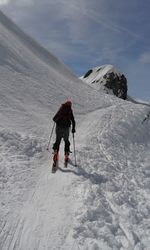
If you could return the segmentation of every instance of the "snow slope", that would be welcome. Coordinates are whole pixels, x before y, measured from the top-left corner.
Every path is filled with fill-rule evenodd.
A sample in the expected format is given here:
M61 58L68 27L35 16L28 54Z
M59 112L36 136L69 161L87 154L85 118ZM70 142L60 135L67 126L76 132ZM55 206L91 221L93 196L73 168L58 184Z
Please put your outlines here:
M98 94L94 91L93 91L75 76L55 57L43 48L27 35L23 32L5 16L0 12L0 72L1 106L6 112L2 113L3 117L2 121L9 126L9 112L11 107L11 113L18 111L17 119L19 119L19 129L20 127L20 122L27 123L31 126L30 119L34 114L34 119L37 119L37 123L39 123L41 119L37 113L37 111L41 114L45 113L45 117L48 112L55 111L59 104L68 98L75 99L75 108L83 112L88 110L92 110L99 105L98 100ZM11 121L11 129L14 121L15 128L16 126L16 117L12 114ZM95 103L95 107L93 107L93 103Z
M150 232L150 173L149 166L150 158L149 154L150 146L150 122L148 118L142 125L143 118L149 111L149 107L132 103L98 92L78 79L57 59L24 33L6 17L0 11L0 105L0 149L1 153L0 158L0 250L7 250L54 250L59 249L68 250L125 249L133 249L138 250L149 249L150 242L149 238ZM76 148L78 168L73 166L74 158L72 154L71 158L72 162L65 170L63 166L63 143L60 152L59 168L55 175L51 173L51 152L46 151L49 135L53 124L51 120L58 107L67 98L71 98L77 122ZM52 143L55 138L53 134Z

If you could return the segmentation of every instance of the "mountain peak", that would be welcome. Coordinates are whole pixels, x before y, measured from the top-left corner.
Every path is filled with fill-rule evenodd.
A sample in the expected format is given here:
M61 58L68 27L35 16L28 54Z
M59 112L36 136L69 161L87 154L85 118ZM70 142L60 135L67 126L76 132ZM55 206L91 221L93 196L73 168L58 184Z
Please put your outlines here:
M96 67L87 71L85 75L82 77L81 78L83 81L92 86L96 89L108 94L113 94L119 97L119 98L126 99L127 97L127 80L125 76L111 64L107 64L109 65L104 65Z

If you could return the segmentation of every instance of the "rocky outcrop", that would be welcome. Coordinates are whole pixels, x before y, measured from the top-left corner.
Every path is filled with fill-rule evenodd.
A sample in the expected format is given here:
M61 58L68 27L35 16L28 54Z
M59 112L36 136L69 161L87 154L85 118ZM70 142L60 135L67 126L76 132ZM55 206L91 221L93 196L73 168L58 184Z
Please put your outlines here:
M103 77L105 80L106 78L106 83L103 85L109 89L112 89L113 93L118 97L123 99L127 99L127 91L128 89L127 84L127 80L125 76L123 75L125 74L119 75L113 72L109 72L111 73L106 73Z
M91 68L84 76L84 78L88 77L93 71Z

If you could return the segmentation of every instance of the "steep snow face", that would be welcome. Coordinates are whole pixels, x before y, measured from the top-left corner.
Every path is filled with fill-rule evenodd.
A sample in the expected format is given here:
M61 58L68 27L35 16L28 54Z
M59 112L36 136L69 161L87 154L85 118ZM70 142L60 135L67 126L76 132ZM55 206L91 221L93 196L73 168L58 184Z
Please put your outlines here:
M46 119L48 113L55 112L59 105L67 99L72 99L75 108L79 113L83 113L89 110L91 110L102 105L100 101L99 94L76 77L54 56L43 48L27 35L23 32L3 14L0 11L0 79L1 99L0 97L2 123L13 126L19 125L19 129L26 121L31 127L30 119L34 120L38 124L43 125L43 119ZM110 106L112 100L104 97L103 102ZM41 116L39 120L39 113L43 115L41 124ZM10 120L10 115L11 117L11 123Z
M114 94L119 97L123 99L126 99L127 93L127 81L124 75L119 72L113 65L102 65L104 66L96 67L90 70L82 77L81 78L82 80L95 88L100 91L108 94Z

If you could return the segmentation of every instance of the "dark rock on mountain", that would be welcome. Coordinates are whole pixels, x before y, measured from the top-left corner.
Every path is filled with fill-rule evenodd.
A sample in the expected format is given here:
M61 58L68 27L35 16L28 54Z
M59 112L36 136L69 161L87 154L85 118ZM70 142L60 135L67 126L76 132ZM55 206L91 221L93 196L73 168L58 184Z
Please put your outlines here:
M128 89L127 84L127 80L125 76L123 75L125 74L119 75L118 75L113 72L109 73L108 73L104 75L104 79L106 79L106 83L103 85L109 89L112 89L113 93L118 97L123 99L127 99L127 91Z

